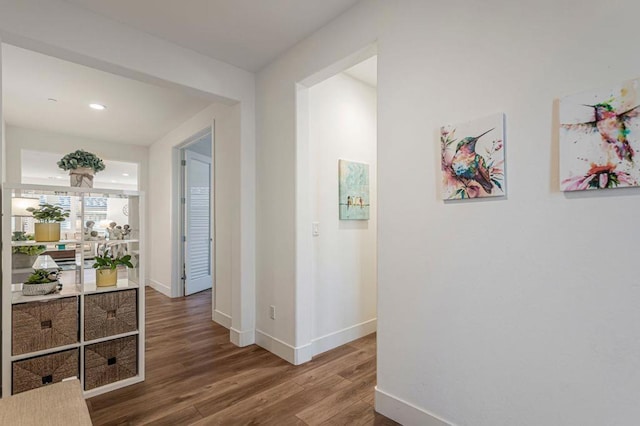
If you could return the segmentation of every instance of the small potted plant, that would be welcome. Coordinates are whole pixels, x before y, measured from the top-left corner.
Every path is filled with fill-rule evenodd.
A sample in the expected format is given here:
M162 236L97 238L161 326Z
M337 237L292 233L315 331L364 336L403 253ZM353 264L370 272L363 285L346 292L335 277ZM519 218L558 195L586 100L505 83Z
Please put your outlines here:
M27 208L26 210L32 213L34 218L39 222L34 225L35 229L35 241L40 242L50 242L60 240L60 223L66 220L70 215L69 211L62 210L62 207L47 203L41 205L38 209L31 207Z
M97 255L94 259L94 263L92 267L96 269L96 283L97 287L102 287L115 286L117 282L117 267L120 265L130 268L134 268L131 262L131 255L115 256L112 254L110 249L106 249L103 254Z
M39 255L46 251L46 247L42 245L23 245L12 247L12 269L20 269L31 268ZM34 235L28 235L21 231L15 231L12 237L12 241L30 241L34 240Z
M70 183L72 187L84 187L93 188L93 180L95 173L99 172L105 169L105 163L98 157L92 153L80 149L68 154L58 161L57 165L62 169L69 172L70 176Z
M28 296L44 295L57 292L62 289L62 285L59 281L60 270L35 269L33 273L29 277L26 282L23 283L22 291L23 295Z

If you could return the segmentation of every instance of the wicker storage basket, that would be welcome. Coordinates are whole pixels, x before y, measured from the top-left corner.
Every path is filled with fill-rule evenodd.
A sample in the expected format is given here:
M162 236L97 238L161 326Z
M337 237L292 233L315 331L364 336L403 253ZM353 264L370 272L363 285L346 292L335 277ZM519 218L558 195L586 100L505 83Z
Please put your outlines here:
M61 346L78 342L79 335L78 328L78 297L70 297L41 302L37 301L23 304L12 305L12 355L18 355Z
M132 377L137 376L137 336L131 336L123 338L117 339L85 346L85 390L89 390L112 383Z
M75 377L79 377L79 349L73 349L23 360L13 362L12 366L13 374L13 394L15 394L47 385L53 383L59 382L66 378Z
M85 305L84 309L85 321L85 340L88 341L100 338L129 332L137 330L137 290L126 290L94 294L85 297Z

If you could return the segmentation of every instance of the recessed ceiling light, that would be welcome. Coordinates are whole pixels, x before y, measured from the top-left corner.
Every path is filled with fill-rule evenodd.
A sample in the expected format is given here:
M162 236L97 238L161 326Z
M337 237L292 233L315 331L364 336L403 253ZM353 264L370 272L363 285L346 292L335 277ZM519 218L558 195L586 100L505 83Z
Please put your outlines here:
M90 105L89 103L89 107L96 110L105 110L106 108L106 106L101 104L95 103L91 103Z
M111 180L111 183L116 183L116 180Z
M122 173L122 176L128 177L130 175L127 173Z
M57 99L53 98L48 98L48 101L55 102L57 102Z

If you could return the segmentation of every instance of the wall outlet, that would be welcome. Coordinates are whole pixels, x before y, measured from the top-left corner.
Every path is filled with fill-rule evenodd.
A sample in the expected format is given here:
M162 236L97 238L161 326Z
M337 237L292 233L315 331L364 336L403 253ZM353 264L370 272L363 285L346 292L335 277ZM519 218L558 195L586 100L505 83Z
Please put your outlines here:
M269 315L272 320L275 320L276 314L275 306L270 304Z
M312 235L315 236L319 236L320 233L319 228L319 222L312 222Z

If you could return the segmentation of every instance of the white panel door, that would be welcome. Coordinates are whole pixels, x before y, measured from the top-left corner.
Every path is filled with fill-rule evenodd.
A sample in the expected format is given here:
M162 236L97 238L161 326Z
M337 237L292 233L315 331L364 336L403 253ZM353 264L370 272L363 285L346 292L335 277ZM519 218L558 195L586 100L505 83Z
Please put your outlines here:
M212 245L211 218L211 158L186 150L185 155L185 254L185 296L201 291L212 288L212 262L211 249Z

